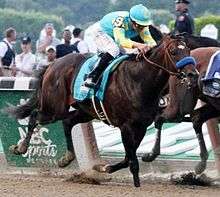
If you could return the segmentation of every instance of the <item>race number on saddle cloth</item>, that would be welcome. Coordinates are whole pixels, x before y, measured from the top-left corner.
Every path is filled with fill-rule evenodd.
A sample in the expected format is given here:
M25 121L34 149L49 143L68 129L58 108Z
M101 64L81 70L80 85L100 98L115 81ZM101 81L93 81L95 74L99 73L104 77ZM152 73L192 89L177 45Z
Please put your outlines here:
M210 59L210 61L205 75L202 79L203 91L204 94L213 97L220 97L220 50L214 53Z
M101 58L97 55L95 55L87 59L87 60L82 66L73 84L73 97L75 100L82 101L86 99L90 99L93 95L97 97L100 101L103 101L106 87L107 85L108 79L110 75L117 67L121 62L129 57L129 55L123 55L116 58L111 62L104 72L100 81L98 85L95 90L91 88L91 89L85 91L83 88L82 84L84 83L85 76L90 72L99 60Z

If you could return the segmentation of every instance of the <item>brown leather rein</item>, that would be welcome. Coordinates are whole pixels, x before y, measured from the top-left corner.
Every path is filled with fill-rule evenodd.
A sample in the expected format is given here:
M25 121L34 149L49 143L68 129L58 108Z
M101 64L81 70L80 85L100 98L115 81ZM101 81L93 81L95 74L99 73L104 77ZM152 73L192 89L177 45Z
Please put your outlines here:
M156 63L154 62L153 62L146 57L144 53L141 54L137 57L142 56L145 60L145 61L153 65L153 66L163 70L168 73L168 74L172 76L176 76L179 77L180 75L180 73L178 72L173 72ZM174 68L176 64L175 64L170 55L168 51L168 46L171 44L172 40L169 44L168 43L166 48L165 46L165 57L168 57L171 62L173 64ZM166 59L167 61L167 58Z

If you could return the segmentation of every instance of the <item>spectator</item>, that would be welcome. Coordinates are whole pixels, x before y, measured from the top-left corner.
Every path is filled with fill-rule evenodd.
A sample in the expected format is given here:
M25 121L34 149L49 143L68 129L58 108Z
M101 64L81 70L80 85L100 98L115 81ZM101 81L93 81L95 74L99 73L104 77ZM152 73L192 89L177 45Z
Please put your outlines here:
M72 51L76 51L77 48L73 45L70 44L72 37L72 35L70 31L71 30L65 29L63 33L64 44L57 45L56 48L56 58L59 58L64 56L68 54L74 52Z
M22 53L17 55L15 58L15 65L12 69L13 73L13 76L20 77L30 77L33 73L34 66L36 65L36 58L34 54L32 54L31 49L31 41L30 37L23 37L21 40L21 45Z
M44 36L43 32L44 33L42 30L42 34L37 42L37 47L36 45L38 55L40 59L46 59L46 51L45 51L47 47L51 45L55 47L59 44L60 44L60 40L55 37L54 30L55 32L54 27L52 23L47 23L44 28L45 34Z
M5 38L0 43L0 76L11 76L12 73L11 72L10 67L12 67L14 63L15 53L14 49L13 48L12 44L16 39L16 30L13 28L8 28L5 32Z
M174 32L177 33L181 33L186 32L190 34L193 34L194 30L194 21L192 17L189 13L188 6L191 3L187 0L177 0L175 1L177 14L176 17L176 19L174 27Z
M53 46L51 45L47 47L46 50L46 59L42 59L38 64L37 66L37 70L42 69L45 67L47 67L55 61L56 57L56 48Z
M73 34L74 38L72 42L74 43L72 43L74 47L75 49L76 47L76 52L79 53L88 53L89 51L89 49L87 43L81 38L83 38L82 29L78 28L76 28L73 30Z
M64 30L68 30L72 33L75 28L75 26L73 25L69 25L65 27ZM73 43L72 40L74 39L72 35L71 44ZM64 43L64 40L62 38L61 42Z

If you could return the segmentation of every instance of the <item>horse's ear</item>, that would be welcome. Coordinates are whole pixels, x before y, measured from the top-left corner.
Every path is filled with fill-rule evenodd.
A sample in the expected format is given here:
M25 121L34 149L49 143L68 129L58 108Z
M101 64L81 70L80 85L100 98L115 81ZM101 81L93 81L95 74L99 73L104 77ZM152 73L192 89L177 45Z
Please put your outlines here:
M149 30L152 37L155 41L157 44L161 41L164 36L163 34L159 29L152 25L149 25Z

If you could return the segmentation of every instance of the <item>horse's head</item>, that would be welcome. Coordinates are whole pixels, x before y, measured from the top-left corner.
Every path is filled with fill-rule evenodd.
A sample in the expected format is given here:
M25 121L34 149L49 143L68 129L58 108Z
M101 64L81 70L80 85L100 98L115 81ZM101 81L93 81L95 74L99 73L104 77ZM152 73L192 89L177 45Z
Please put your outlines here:
M158 58L160 53L160 59L156 62L161 66L157 66L166 71L171 75L175 75L176 76L180 79L184 79L188 76L197 76L198 78L198 73L195 67L195 62L194 58L190 56L190 49L189 49L184 41L184 37L182 36L171 34L163 34L156 28L150 25L149 29L152 35L153 39L155 39L158 45L155 48L151 53L154 57L155 55L155 61L157 56Z
M164 35L157 30L156 31L154 27L150 27L151 34L156 32L156 42L159 43L160 52L164 53L164 57L163 64L164 67L173 79L173 82L175 85L176 90L174 95L179 105L179 110L182 115L189 113L193 110L196 101L197 83L199 74L195 67L196 63L193 57L190 56L190 50L187 46L184 40L183 36L181 36L170 34ZM154 35L151 36L154 38Z

